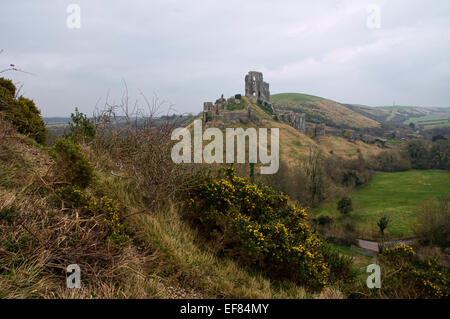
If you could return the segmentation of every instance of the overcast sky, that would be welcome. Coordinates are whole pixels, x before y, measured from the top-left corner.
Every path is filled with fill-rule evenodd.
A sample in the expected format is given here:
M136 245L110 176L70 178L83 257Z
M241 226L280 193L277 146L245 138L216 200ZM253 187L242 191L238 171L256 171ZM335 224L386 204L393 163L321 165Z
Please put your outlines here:
M0 49L5 50L0 56L0 71L11 63L35 75L10 72L1 74L24 85L22 93L36 101L44 116L69 116L76 106L84 112L91 114L98 99L104 100L108 90L111 100L118 101L123 91L123 79L127 84L131 96L138 97L140 89L148 98L156 94L162 99L170 101L179 112L200 112L204 101L213 101L223 94L227 97L244 91L244 76L250 70L263 71L265 81L269 82L271 93L298 92L322 96L339 102L372 105L413 105L450 107L450 0L389 0L353 1L215 0L149 0L106 1L1 0L0 5ZM72 3L80 5L81 28L69 28L67 6ZM381 9L379 29L377 24L376 11L369 4L376 4Z

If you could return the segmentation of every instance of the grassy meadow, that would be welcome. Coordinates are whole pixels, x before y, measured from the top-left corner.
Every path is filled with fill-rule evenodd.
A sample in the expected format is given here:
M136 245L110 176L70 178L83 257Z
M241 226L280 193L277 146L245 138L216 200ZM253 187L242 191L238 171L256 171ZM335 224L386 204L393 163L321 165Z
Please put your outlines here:
M415 221L416 210L425 202L429 200L445 198L450 195L450 172L446 171L429 171L411 170L413 171L390 173L379 173L373 177L371 181L363 188L353 192L350 197L352 198L354 211L350 213L351 218L355 223L356 227L364 237L370 237L378 232L377 221L384 215L388 216L390 220L387 228L385 232L395 238L413 236L412 225ZM315 216L326 215L333 217L338 224L342 222L343 218L337 208L337 201L322 204L314 213Z

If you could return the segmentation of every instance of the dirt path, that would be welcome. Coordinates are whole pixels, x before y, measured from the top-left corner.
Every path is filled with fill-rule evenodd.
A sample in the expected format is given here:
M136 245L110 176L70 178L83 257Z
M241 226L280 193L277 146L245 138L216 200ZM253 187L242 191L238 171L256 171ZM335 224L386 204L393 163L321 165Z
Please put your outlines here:
M379 252L379 248L380 242L363 240L361 239L357 239L358 243L359 247L360 247L367 250L378 253ZM389 241L385 242L382 244L386 247L396 247L402 245L408 245L412 244L415 240L416 239L399 239L401 240Z

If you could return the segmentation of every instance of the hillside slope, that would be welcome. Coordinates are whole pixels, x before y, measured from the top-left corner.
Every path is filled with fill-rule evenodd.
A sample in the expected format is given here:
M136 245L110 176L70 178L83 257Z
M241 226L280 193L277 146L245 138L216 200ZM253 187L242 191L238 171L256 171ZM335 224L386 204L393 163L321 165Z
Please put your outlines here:
M283 93L279 94L271 95L271 102L280 109L289 110L296 112L301 112L306 114L306 120L312 122L322 122L329 126L356 128L369 128L378 127L380 124L375 120L356 112L344 105L334 101L320 97L296 93Z
M280 121L276 121L259 107L245 98L247 103L262 121L262 127L270 128L275 127L280 128L280 160L286 162L287 164L300 161L307 161L311 147L319 149L326 156L333 157L337 156L346 159L356 159L360 153L367 158L381 153L384 150L373 144L367 144L361 141L352 142L342 137L327 135L314 138L311 138L286 123Z
M126 232L131 240L124 248L111 245L102 235L103 215L90 215L81 209L74 208L61 202L54 188L52 173L57 168L51 154L52 150L35 142L31 139L16 133L12 127L0 118L0 212L0 298L294 298L319 297L308 293L301 286L288 282L281 284L257 272L249 270L227 257L218 256L214 250L200 240L198 232L187 224L174 206L148 211L142 200L143 195L132 181L111 175L103 166L108 160L108 154L101 158L94 155L89 147L83 147L83 151L95 166L96 181L84 192L93 196L105 196L119 203ZM82 272L82 289L66 289L65 268L72 263L79 264ZM123 176L129 173L118 169L117 174Z
M384 106L374 107L362 105L348 104L344 104L354 111L381 123L390 124L403 124L407 125L412 122L414 123L423 125L425 129L443 126L449 126L450 110L449 108L431 108L411 106Z
M259 106L246 97L243 98L245 106L250 108L261 121L260 127L271 128L279 128L280 160L289 166L307 161L311 148L320 150L325 157L338 157L344 159L356 159L361 153L366 159L382 152L384 150L373 144L367 144L361 141L350 141L342 137L329 135L312 138L301 132L285 122L275 120ZM230 124L216 123L212 125L216 125L223 130L227 127L240 127L244 129L250 127L259 128L253 122L248 123L240 123ZM302 95L295 95L296 98L309 98L314 99L317 97ZM193 122L186 127L193 133ZM201 116L196 119L201 119Z

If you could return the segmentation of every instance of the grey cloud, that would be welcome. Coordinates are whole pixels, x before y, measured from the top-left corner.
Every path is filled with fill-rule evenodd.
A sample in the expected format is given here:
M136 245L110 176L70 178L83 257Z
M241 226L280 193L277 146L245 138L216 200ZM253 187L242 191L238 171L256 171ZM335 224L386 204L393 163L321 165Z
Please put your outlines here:
M445 0L349 1L211 1L162 1L70 1L18 0L0 3L0 45L5 51L0 57L0 68L12 62L36 76L9 72L8 77L24 84L24 93L37 101L45 116L66 116L77 106L84 112L91 113L97 100L109 90L112 98L119 99L123 90L122 77L126 80L131 94L137 96L139 89L148 95L154 94L171 101L179 112L200 112L203 101L213 100L222 94L231 95L243 91L243 77L248 70L261 70L271 85L271 92L304 92L334 99L338 101L374 105L390 105L394 99L398 104L441 106L450 106L450 18L450 2ZM82 27L78 30L70 30L65 26L66 8L69 3L78 3L81 8ZM381 6L381 29L371 30L366 27L367 7L372 2Z

